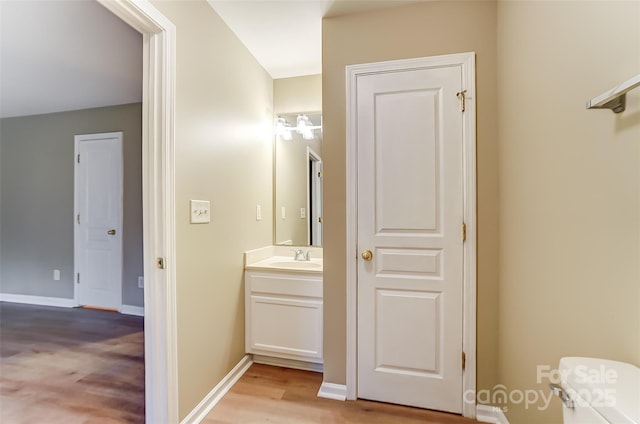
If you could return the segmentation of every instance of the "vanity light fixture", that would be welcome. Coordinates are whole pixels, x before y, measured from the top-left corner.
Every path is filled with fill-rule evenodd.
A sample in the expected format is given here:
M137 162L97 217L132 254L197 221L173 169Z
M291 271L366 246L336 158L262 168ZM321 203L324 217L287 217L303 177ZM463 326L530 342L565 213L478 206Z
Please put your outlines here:
M280 136L285 140L292 140L292 132L294 131L302 136L306 140L310 140L314 139L314 130L322 130L322 125L314 125L308 117L304 114L298 114L296 121L296 126L294 127L283 117L279 116L276 120L276 134Z
M313 132L311 128L312 124L307 116L303 114L299 114L297 118L296 132L301 135L302 135L304 140L309 140L313 139Z
M276 120L276 135L277 135L288 141L292 139L292 127L288 123L285 118L279 116Z

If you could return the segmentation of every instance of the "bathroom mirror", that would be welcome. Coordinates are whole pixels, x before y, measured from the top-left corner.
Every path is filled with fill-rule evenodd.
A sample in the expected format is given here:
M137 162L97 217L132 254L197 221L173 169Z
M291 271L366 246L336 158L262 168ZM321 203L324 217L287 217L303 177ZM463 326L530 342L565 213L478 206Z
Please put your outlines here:
M322 246L322 116L320 112L302 112L290 114L281 114L276 117L275 129L274 176L274 243L281 245L310 246Z

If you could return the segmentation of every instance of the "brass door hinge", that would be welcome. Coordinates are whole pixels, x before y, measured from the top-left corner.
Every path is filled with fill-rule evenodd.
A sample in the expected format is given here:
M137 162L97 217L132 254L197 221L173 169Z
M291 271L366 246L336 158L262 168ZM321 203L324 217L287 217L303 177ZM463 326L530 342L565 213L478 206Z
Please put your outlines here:
M166 265L166 262L165 258L161 257L159 257L156 262L157 268L161 269L165 269Z
M465 112L466 107L465 102L466 104L466 91L468 90L464 90L455 94L460 100L461 104L461 112Z
M77 284L80 284L80 273L77 273Z
M78 154L77 157L77 162L79 165L80 161L80 154Z
M466 227L466 223L462 223L462 241L464 242L466 241L467 231Z
M466 354L463 350L461 357L462 365L462 370L464 371L466 367Z
M77 223L80 224L80 214L77 214Z

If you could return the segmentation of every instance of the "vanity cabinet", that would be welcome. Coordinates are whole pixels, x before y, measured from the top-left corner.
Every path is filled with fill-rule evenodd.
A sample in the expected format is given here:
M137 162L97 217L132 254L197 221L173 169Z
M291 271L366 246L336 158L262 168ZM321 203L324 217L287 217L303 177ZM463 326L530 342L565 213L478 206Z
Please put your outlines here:
M245 284L246 352L251 354L322 364L323 343L322 330L323 323L322 273L265 271L245 270Z

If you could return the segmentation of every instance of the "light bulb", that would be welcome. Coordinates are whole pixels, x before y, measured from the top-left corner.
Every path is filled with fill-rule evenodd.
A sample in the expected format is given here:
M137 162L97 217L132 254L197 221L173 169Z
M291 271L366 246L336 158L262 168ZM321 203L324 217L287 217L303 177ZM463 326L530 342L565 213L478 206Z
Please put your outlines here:
M305 115L298 115L297 119L296 132L299 134L304 134L305 131L309 123L309 118Z
M313 130L309 127L305 127L302 133L302 135L303 139L307 140L311 140L315 138L314 137Z
M282 117L278 117L276 121L276 134L279 136L284 136L284 135L286 131L285 130L286 120Z

